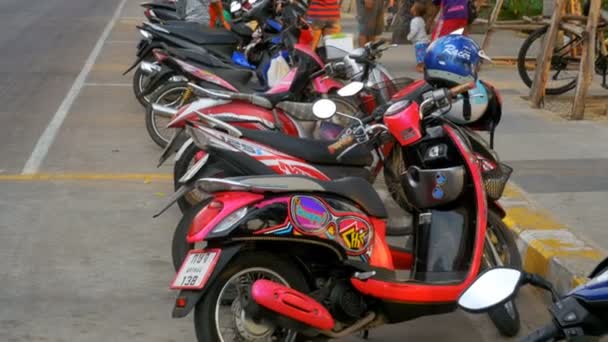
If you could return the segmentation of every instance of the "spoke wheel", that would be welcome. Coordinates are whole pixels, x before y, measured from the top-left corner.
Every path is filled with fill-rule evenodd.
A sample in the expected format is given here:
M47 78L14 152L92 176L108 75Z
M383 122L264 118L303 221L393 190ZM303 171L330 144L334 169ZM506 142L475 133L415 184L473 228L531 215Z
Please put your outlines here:
M582 49L583 40L579 37L571 33L559 30L558 37L551 60L551 65L546 86L546 93L550 95L558 95L573 89L576 85L579 72L580 56ZM522 80L527 87L531 87L536 69L536 58L542 49L542 45L547 31L547 26L531 33L521 46L518 56L517 65L519 74Z

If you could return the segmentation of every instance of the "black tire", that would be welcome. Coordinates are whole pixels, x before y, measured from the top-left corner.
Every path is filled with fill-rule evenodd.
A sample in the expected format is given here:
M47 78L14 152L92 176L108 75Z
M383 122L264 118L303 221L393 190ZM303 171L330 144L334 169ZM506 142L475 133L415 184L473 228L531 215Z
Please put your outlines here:
M194 244L188 243L186 240L187 234L189 230L191 222L196 215L209 201L202 201L184 213L174 231L172 242L172 247L171 252L174 269L177 272L181 266L188 252L194 248Z
M146 128L151 139L159 146L163 148L167 145L172 136L172 130L166 128L166 124L171 120L168 118L160 122L158 121L163 118L153 111L151 104L156 103L166 104L167 103L162 103L166 97L176 94L180 94L181 91L185 92L188 87L187 83L183 82L170 82L156 89L150 97L149 96L150 104L146 104L146 111L145 118ZM179 105L172 105L169 107L179 107ZM181 102L188 103L188 100L184 102L182 98Z
M507 257L502 260L503 265L520 270L522 267L521 255L520 255L512 232L504 223L499 215L491 209L488 213L488 228L496 236L496 240L503 245L501 251L506 252ZM501 335L507 337L511 337L516 336L519 332L521 327L520 316L515 300L512 300L504 304L493 308L488 311L488 315L491 320Z
M188 170L195 162L195 156L200 150L195 144L191 144L184 152L180 158L174 163L174 190L177 190L181 185L178 181ZM217 160L211 155L207 162L195 177L199 178L206 177L221 178L228 177L245 176L241 173L231 172L222 164L222 162ZM200 201L200 196L196 194L197 189L192 192L180 198L177 203L182 213L185 213Z
M143 73L139 67L136 67L133 75L132 84L134 94L137 100L142 106L147 107L148 103L148 99L142 95L143 90L144 86L147 81L148 77ZM148 59L143 59L146 60Z
M520 49L518 54L517 65L518 72L522 80L527 87L531 89L533 81L528 73L526 67L526 59L528 51L532 45L536 40L541 39L546 34L548 27L544 27L530 33L530 34L523 43ZM551 95L557 95L565 93L571 90L576 86L577 81L576 79L562 86L558 87L546 87L546 94Z
M393 148L389 155L385 160L385 165L383 171L386 186L391 196L400 207L404 210L411 213L413 209L412 205L408 201L406 195L401 184L400 176L406 169L402 155L402 150L398 147Z
M289 262L289 258L263 252L256 252L254 253L247 253L239 256L233 260L228 265L206 290L204 296L196 305L194 315L194 322L196 335L199 342L216 342L220 341L218 334L215 316L218 305L227 305L220 296L223 288L229 280L240 272L253 268L264 269L273 272L285 281L289 286L305 293L309 292L309 288L306 279L295 264Z

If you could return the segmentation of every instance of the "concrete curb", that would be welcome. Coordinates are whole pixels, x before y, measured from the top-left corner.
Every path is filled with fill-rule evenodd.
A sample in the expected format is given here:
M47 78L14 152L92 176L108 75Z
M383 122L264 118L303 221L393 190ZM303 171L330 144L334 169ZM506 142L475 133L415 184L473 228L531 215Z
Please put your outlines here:
M504 222L515 234L518 247L521 254L524 268L527 272L532 272L541 275L553 283L561 294L586 281L588 275L598 262L607 256L607 252L593 247L582 238L575 235L568 227L554 219L550 214L535 204L523 190L513 183L509 183L500 201L507 213Z

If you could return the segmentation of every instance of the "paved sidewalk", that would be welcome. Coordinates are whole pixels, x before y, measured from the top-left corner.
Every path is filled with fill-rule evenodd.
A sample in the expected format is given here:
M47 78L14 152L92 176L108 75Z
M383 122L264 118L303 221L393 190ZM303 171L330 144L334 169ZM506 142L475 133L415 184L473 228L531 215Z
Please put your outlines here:
M515 67L485 65L479 77L496 86L504 97L503 118L497 130L496 147L501 158L515 169L512 179L522 190L516 190L525 200L518 196L516 207L546 208L548 212L541 209L519 210L507 220L519 231L530 229L526 234L528 242L520 241L527 268L558 278L552 268L552 259L567 256L567 261L557 261L566 265L571 277L577 279L585 275L598 259L606 255L605 249L608 244L608 230L605 223L608 213L608 146L605 141L608 136L608 121L568 121L551 112L532 109L524 98L529 92L519 78ZM381 61L395 76L422 77L415 70L414 54L412 45L401 45L386 52ZM510 32L498 32L488 50L489 55L502 56L515 55L524 38ZM355 32L356 26L351 16L345 15L342 20L344 32ZM600 88L596 78L590 94L605 96L608 92ZM543 251L527 252L530 243ZM474 39L480 41L483 36L475 34ZM566 288L570 285L569 280L561 287ZM535 254L544 254L544 259Z

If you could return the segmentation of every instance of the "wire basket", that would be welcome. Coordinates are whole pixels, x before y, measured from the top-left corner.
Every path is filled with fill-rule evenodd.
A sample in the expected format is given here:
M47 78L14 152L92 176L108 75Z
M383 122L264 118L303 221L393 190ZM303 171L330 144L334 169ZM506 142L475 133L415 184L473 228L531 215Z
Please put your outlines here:
M384 104L391 100L391 98L401 90L407 86L414 82L414 80L410 78L406 77L396 78L394 79L376 83L371 86L367 88L371 96L364 100L365 105L369 105L373 101L375 106L379 106Z
M493 200L497 200L500 199L502 195L506 185L513 171L513 169L507 165L500 162L495 169L489 171L485 171L482 175L487 197Z

